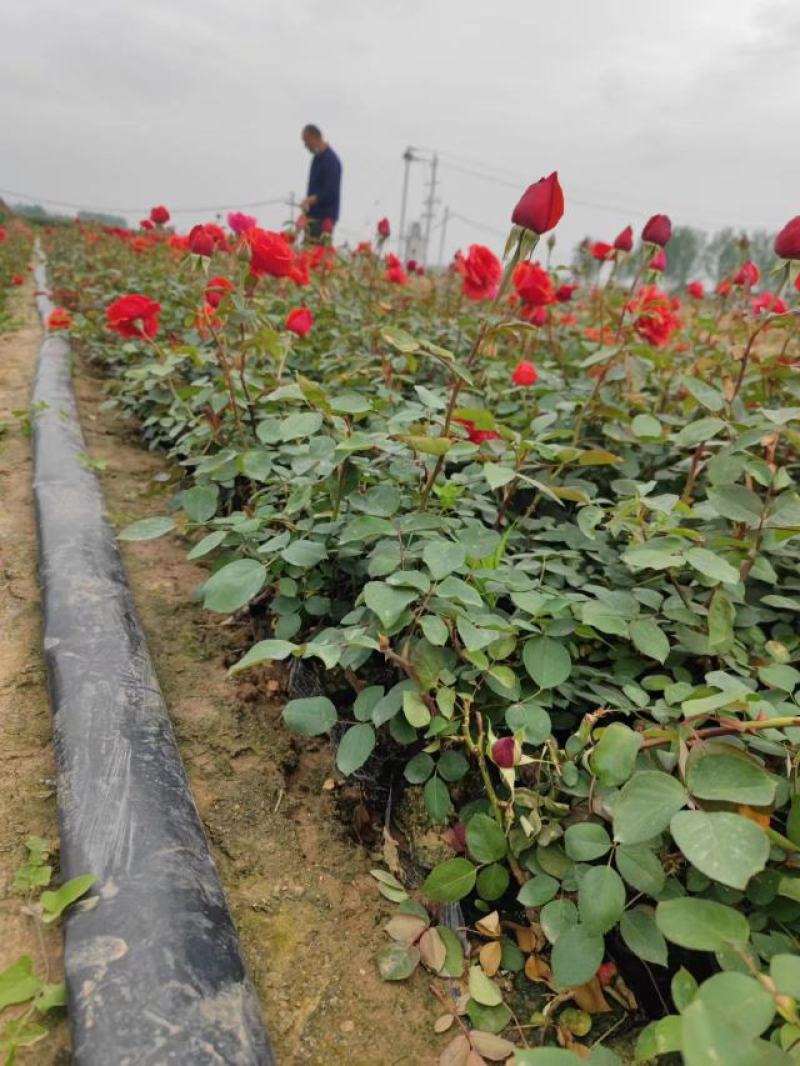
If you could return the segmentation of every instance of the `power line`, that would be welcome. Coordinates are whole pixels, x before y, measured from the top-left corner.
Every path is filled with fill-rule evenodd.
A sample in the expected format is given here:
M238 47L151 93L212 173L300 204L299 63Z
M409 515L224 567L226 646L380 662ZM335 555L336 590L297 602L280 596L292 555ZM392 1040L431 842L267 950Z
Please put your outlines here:
M103 207L62 201L46 197L36 196L12 190L0 189L2 195L16 197L36 203L48 204L53 206L99 213L117 213L126 214L149 213L151 207ZM281 204L289 205L290 200L284 197L259 201L253 201L248 203L207 205L203 206L170 208L170 214L214 212L230 209L237 210L246 208L250 209Z

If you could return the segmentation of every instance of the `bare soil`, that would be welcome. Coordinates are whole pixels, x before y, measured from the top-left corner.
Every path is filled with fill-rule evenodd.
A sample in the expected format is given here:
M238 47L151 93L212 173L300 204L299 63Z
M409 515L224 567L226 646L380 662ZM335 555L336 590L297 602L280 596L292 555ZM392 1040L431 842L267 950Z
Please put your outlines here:
M333 765L326 741L295 741L279 721L283 700L279 680L265 676L229 679L225 666L247 648L248 633L190 603L191 592L207 577L207 570L185 560L187 544L178 534L155 541L121 544L136 603L173 720L192 790L208 835L281 1066L433 1066L443 1039L433 1035L432 1022L438 1013L421 974L404 983L385 984L376 973L375 954L385 940L381 927L391 912L368 873L377 858L355 842L335 814L331 793L321 788ZM89 454L100 468L110 519L118 525L164 510L172 490L162 479L166 469L161 456L145 450L121 416L98 408L106 397L105 382L85 363L76 369L75 384ZM29 777L28 763L20 774Z
M50 981L63 980L61 932L56 928L47 928L39 939L33 920L23 910L27 901L13 886L14 874L25 858L25 839L36 834L57 845L58 835L54 784L55 774L50 712L42 650L40 598L36 575L36 543L32 496L32 464L30 438L24 433L24 418L11 412L27 410L41 334L31 298L32 285L20 290L12 309L21 326L17 331L0 334L0 972L22 955L31 956L36 974ZM69 1035L66 1019L56 1019L46 1039L18 1055L19 1063L53 1066L69 1062Z

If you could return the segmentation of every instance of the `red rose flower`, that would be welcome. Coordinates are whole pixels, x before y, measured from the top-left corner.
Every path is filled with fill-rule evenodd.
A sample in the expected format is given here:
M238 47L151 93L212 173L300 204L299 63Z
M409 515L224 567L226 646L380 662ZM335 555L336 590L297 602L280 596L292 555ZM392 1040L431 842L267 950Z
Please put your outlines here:
M678 306L678 301L672 299L655 285L645 285L629 305L629 309L638 315L632 326L637 333L655 347L663 347L668 343L672 335L682 324L675 311Z
M321 229L322 234L332 234L334 227L334 221L330 218L326 218L322 220Z
M800 214L789 221L778 234L775 239L774 248L776 255L785 259L800 259Z
M373 250L372 245L370 241L360 241L356 247L355 252L358 255L371 255Z
M590 245L589 251L593 258L600 261L605 261L613 254L614 248L612 245L602 241L598 241Z
M556 302L563 303L571 301L574 291L576 291L579 286L575 284L562 284L555 292Z
M742 264L734 277L733 282L736 285L751 288L759 282L760 278L760 271L757 265L751 260L745 260Z
M546 307L542 306L537 307L532 305L525 305L521 313L521 317L535 326L540 327L546 324L548 317L548 312Z
M556 296L552 280L548 272L537 263L524 261L517 265L513 273L513 281L517 294L524 303L536 307L542 307L555 302Z
M515 384L526 387L534 385L538 379L538 375L535 365L528 361L524 360L518 363L512 374L512 380Z
M390 235L390 224L388 218L383 217L377 224L377 231L380 238L387 239Z
M661 247L651 259L648 265L649 269L661 272L665 271L668 265L666 253Z
M517 204L512 214L512 222L516 225L532 231L540 235L554 228L564 214L564 195L558 179L557 171L529 186Z
M715 294L725 297L730 294L732 286L731 281L727 279L722 279L717 285L715 289Z
M301 287L310 284L310 261L308 253L304 250L296 256L289 276L295 284Z
M754 315L759 316L764 311L781 315L788 313L788 307L784 301L778 296L769 292L763 292L753 299L751 304Z
M224 297L226 293L236 288L235 283L223 276L216 276L209 279L205 289L205 299L207 304L213 308L217 308Z
M293 332L301 337L309 333L313 325L314 320L312 314L308 308L304 307L298 307L289 311L285 320L285 328Z
M499 260L490 249L482 245L474 244L469 247L467 256L459 259L459 271L463 276L463 290L466 296L473 300L491 299L496 295L502 275L502 267Z
M161 309L160 304L141 294L130 294L121 297L111 303L106 312L108 328L125 338L144 338L152 339L158 331L158 316Z
M409 259L406 264L406 270L410 273L415 273L417 269L417 262L413 259Z
M238 211L228 213L227 218L227 223L232 232L239 236L256 227L258 220L254 217Z
M659 214L651 217L645 225L642 232L642 237L643 241L663 247L668 243L671 237L672 227L671 221L667 215Z
M189 250L194 254L209 257L217 250L230 251L224 231L217 224L194 225L188 236L188 242Z
M155 228L155 224L148 218L146 218L141 220L139 224L139 228L143 230L152 230Z
M699 281L695 281L687 284L687 292L693 299L701 300L705 297L705 292L703 283Z
M245 236L250 248L250 273L258 277L265 275L277 277L286 277L291 276L295 261L295 255L290 245L280 233L254 228L247 231Z
M393 284L404 285L408 282L408 278L398 257L392 253L389 253L386 258L386 262L387 268L384 275L385 279Z
M24 277L19 274L14 274L11 279L11 283L16 286L20 286L24 284Z
M2 243L6 240L7 236L7 232L6 227L0 226L0 243Z
M630 252L633 246L633 228L629 225L619 233L614 242L614 248L621 251Z
M170 213L166 207L162 205L151 207L150 216L151 221L157 225L165 225L170 219Z
M52 331L71 328L72 320L69 311L62 307L55 307L48 317L46 325L47 329Z
M477 429L475 423L471 420L459 418L454 418L453 422L463 425L467 433L467 437L472 443L481 444L487 441L497 439L501 439L501 435L493 430L481 430Z

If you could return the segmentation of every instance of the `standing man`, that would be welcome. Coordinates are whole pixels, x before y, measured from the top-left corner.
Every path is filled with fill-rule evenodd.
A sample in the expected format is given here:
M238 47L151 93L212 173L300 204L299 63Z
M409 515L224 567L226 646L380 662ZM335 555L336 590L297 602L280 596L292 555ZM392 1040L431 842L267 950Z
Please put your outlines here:
M319 128L311 123L302 129L302 139L305 146L313 155L309 176L307 195L300 205L308 220L307 233L310 240L318 241L324 233L332 233L333 228L339 217L341 176L342 169L340 160L334 151L324 139Z

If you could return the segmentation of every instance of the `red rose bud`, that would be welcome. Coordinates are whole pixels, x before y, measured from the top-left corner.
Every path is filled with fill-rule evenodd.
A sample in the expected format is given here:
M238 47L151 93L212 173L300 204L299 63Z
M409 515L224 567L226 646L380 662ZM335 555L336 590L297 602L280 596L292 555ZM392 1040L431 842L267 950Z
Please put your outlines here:
M377 225L377 232L381 238L386 239L390 236L390 224L388 218L382 218Z
M760 271L757 265L751 260L746 260L740 267L733 280L734 285L751 287L757 284L760 278Z
M668 243L671 237L672 229L672 225L668 215L660 214L651 217L643 228L642 235L643 241L663 247Z
M770 292L764 292L752 300L752 308L754 315L758 317L764 310L775 314L786 314L788 310L786 303L778 296Z
M617 966L612 962L607 962L600 965L596 975L601 986L608 986L617 974Z
M784 259L800 259L800 214L791 219L778 234L774 243L775 254Z
M633 245L633 228L629 225L619 233L614 242L614 248L620 251L631 252Z
M698 281L687 283L687 291L688 295L697 300L701 300L705 297L705 292L703 283Z
M661 272L665 271L667 267L667 257L665 252L662 247L651 259L648 265L650 269Z
M491 758L498 767L506 769L511 768L516 764L518 755L517 748L517 744L514 737L509 736L498 739L494 742L491 749Z
M573 293L579 287L575 284L563 284L555 291L556 302L563 303L571 301Z
M512 214L512 222L516 225L532 231L540 235L554 228L564 214L564 195L558 179L557 171L529 186L517 204Z
M312 314L308 308L300 307L289 311L285 321L285 327L296 334L301 337L309 333L313 325L314 320Z
M225 293L236 288L235 283L223 276L217 276L209 279L205 291L205 302L213 308L217 308L225 295Z
M13 274L11 280L12 284L16 286L20 286L24 284L24 279L22 275L18 274Z
M327 218L322 221L321 231L325 234L332 234L334 227L333 219Z
M165 225L170 219L170 213L166 207L162 205L151 207L150 218L155 225Z
M415 273L417 269L417 261L413 259L409 259L406 264L406 270L410 273Z
M548 314L547 309L543 306L537 307L529 307L526 313L523 313L523 317L533 325L539 327L546 325Z
M610 257L614 250L613 246L605 242L599 241L590 245L590 252L593 258L600 261L605 261Z
M148 218L140 220L139 227L144 230L153 230L155 227L154 223Z
M526 387L534 385L539 377L535 365L528 361L522 360L516 367L512 375L512 380L515 384Z

